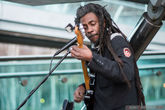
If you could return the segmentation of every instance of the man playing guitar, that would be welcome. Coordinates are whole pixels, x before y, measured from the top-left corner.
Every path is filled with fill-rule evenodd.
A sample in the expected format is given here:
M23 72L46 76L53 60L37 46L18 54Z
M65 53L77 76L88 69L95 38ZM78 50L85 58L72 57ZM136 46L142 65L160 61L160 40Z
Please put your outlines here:
M91 102L87 104L87 110L125 110L127 105L145 105L144 98L142 91L142 87L135 59L133 53L132 49L127 40L125 35L123 34L115 23L111 18L109 13L107 12L105 8L98 4L90 3L84 6L81 6L78 8L75 21L76 25L82 24L86 35L91 42L94 47L93 49L89 49L88 47L84 45L80 48L77 46L72 46L71 52L71 56L86 62L86 66L90 69L95 77L95 83L94 87L93 98ZM84 84L79 85L74 94L74 102L80 102L84 100L84 96L86 91Z

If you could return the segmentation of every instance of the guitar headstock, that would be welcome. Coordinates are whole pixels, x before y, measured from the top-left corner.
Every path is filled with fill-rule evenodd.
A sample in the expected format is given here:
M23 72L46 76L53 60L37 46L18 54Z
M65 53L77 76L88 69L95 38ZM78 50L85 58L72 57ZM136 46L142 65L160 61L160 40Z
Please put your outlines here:
M75 29L75 34L77 35L77 39L78 45L81 49L83 45L83 40L85 37L85 31L81 23L80 22L79 28L76 24Z

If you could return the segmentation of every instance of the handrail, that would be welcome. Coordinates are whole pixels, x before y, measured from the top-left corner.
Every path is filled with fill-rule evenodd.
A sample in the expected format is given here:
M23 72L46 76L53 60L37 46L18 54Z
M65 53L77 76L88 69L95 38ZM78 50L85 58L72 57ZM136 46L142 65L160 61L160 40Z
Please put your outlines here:
M48 71L38 71L34 72L16 72L4 73L0 73L0 78L6 78L21 77L29 77L40 76L44 76L48 74ZM52 73L52 75L74 75L81 74L82 73L82 69L76 69L72 70L58 70Z
M7 61L20 60L18 61L25 60L47 60L52 58L52 55L23 55L19 56L0 56L0 61ZM61 59L62 57L62 55L58 56L57 55L56 59ZM74 58L70 56L69 56L66 58Z
M7 61L20 60L20 61L23 60L47 60L52 58L52 55L22 55L18 56L0 56L0 61ZM145 51L142 55L142 56L153 55L165 55L165 51ZM57 59L61 59L62 57L62 55L59 55L55 58ZM71 59L75 59L69 55L67 58L68 60L68 58Z

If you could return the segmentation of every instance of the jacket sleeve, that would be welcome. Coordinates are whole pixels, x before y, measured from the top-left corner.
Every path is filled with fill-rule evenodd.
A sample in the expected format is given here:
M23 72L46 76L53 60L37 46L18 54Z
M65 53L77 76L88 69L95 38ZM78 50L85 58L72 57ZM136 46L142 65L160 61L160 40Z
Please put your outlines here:
M98 74L100 74L104 77L109 79L115 82L124 82L124 78L121 72L118 63L113 59L109 59L111 58L104 57L94 52L93 53L93 57L91 61L89 62L88 67L94 72ZM130 81L134 79L134 56L133 56L131 51L130 50L129 45L126 40L122 37L120 36L116 36L111 40L112 46L114 50L119 57L123 62L123 71L126 76L128 79Z

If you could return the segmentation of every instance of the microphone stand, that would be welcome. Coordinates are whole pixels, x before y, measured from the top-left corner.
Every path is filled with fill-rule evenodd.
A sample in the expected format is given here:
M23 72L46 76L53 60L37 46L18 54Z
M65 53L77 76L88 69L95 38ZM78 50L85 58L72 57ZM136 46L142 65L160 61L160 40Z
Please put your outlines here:
M70 52L69 49L67 52L57 64L53 67L45 77L38 85L37 87L33 89L25 99L19 106L16 110L19 110L27 101L39 87L44 83L53 72L59 65L67 56Z

